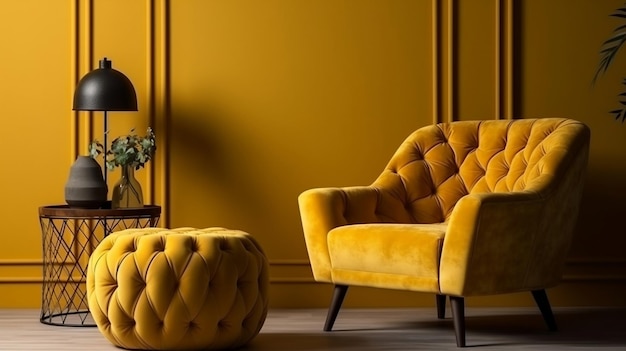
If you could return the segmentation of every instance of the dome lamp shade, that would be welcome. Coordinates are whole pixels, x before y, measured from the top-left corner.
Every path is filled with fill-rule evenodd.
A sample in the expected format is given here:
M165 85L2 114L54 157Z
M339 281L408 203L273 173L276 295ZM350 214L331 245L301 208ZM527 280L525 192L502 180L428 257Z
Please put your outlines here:
M135 90L132 83L129 78L119 71L112 68L112 62L105 57L99 61L99 68L92 71L85 75L78 83L74 95L73 106L73 110L86 111L137 111L137 98Z

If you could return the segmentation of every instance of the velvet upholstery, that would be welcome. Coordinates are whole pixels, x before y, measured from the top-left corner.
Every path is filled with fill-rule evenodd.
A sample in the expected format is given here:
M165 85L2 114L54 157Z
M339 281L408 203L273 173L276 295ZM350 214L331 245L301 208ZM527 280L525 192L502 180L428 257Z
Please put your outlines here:
M553 286L559 282L577 218L588 155L590 131L582 122L562 118L462 121L426 126L415 131L402 143L380 175L371 185L339 188L318 188L304 191L298 199L306 245L315 280L342 286L356 285L409 290L461 297L539 290Z
M89 308L100 331L110 342L119 347L130 349L168 350L217 349L234 348L245 344L257 335L265 321L268 307L268 262L261 248L251 235L241 231L216 228L197 229L193 228L165 229L161 228L125 229L107 236L96 248L90 258L87 279L87 289Z

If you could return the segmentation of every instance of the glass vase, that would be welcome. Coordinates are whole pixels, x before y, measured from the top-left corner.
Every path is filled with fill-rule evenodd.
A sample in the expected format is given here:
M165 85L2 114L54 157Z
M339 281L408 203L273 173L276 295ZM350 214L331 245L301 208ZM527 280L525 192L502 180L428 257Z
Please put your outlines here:
M131 165L124 166L121 166L122 173L121 177L114 187L112 194L112 208L130 208L143 207L143 196L141 186L134 176L135 168Z

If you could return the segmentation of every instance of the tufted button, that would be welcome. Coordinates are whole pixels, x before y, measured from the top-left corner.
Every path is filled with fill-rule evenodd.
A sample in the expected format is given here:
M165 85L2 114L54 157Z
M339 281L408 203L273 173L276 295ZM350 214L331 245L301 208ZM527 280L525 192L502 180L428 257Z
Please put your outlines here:
M416 146L415 148L411 150L410 155L411 155L411 159L416 160L422 160L423 158L423 156L421 150Z
M197 252L199 250L199 246L197 240L193 240L192 239L191 244L190 250L193 252Z
M220 240L219 249L225 251L230 250L230 246L226 239L221 239L223 240Z

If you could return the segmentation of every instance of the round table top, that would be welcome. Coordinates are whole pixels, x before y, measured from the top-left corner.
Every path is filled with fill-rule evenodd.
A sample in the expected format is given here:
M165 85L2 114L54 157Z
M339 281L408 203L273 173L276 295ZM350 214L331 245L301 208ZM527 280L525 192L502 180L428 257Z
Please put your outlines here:
M111 202L109 201L104 207L96 209L70 207L69 205L52 205L39 207L39 215L42 217L57 217L80 218L103 217L137 217L144 216L155 217L160 215L161 211L161 206L153 205L144 205L143 207L131 208L125 208L111 209Z

